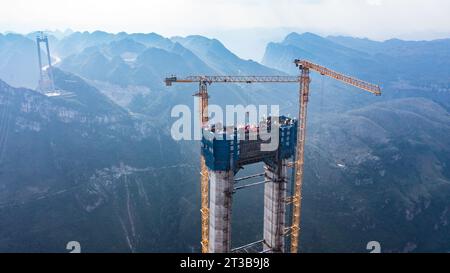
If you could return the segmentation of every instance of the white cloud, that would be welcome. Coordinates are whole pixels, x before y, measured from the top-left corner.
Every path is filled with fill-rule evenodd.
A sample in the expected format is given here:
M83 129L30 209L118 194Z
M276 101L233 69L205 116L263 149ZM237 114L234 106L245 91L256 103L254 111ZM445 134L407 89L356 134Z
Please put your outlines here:
M382 0L366 0L367 4L371 5L372 6L378 6L382 5Z
M72 28L78 30L94 30L99 29L115 32L123 31L134 32L157 32L167 35L182 35L192 33L207 33L213 31L258 27L263 28L292 27L328 34L339 33L381 39L393 37L424 38L450 34L450 1L446 0L275 0L127 0L43 0L37 1L21 0L3 2L0 11L0 31L10 30L24 32L40 29Z

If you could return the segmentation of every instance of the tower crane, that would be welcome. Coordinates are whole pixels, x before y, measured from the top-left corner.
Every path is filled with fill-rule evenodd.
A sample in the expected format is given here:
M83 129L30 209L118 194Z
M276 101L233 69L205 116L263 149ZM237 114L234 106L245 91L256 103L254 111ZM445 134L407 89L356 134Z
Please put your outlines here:
M178 78L174 76L165 79L166 86L170 86L174 83L199 83L199 91L195 94L199 99L199 116L202 127L206 127L208 123L208 85L215 83L299 83L300 87L299 92L299 104L298 131L295 162L294 161L295 173L294 193L291 199L293 205L292 214L292 225L289 229L291 238L291 245L290 249L291 253L296 253L298 249L300 230L301 207L303 175L304 171L304 155L306 135L307 115L307 107L309 98L310 74L310 70L317 72L323 75L356 87L374 94L378 96L382 94L379 86L351 77L305 60L295 60L294 63L301 71L300 76L190 76L183 78ZM208 252L209 233L209 187L208 170L205 162L205 158L201 154L201 228L202 240L201 242L203 254Z
M356 87L379 96L381 95L381 90L379 86L351 77L305 60L300 60L296 59L294 62L301 72L300 81L299 100L300 108L299 106L298 131L295 166L295 175L294 194L292 198L293 210L291 232L291 253L296 253L298 249L300 229L301 210L302 190L304 167L304 161L306 134L307 116L307 108L309 99L310 85L310 69L323 75Z
M193 94L199 98L199 111L200 123L202 127L206 127L209 121L208 112L208 101L209 97L208 92L208 85L215 83L291 83L295 83L299 82L299 77L291 76L191 76L184 78L178 78L174 76L165 79L166 86L172 86L173 83L199 83L199 91L195 94ZM201 216L201 229L202 239L201 243L202 249L202 253L208 253L209 231L209 185L208 170L206 166L205 157L201 155L200 163L201 167Z

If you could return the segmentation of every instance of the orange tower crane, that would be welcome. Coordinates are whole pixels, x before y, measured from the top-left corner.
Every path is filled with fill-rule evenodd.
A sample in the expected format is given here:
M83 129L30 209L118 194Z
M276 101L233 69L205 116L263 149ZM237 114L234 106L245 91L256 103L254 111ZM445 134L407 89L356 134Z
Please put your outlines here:
M293 205L292 214L292 225L289 229L291 238L291 253L296 253L298 250L300 230L301 207L303 175L304 171L304 155L306 135L307 113L307 107L309 96L310 74L310 70L317 72L324 76L330 77L337 80L348 84L377 95L381 95L381 90L379 86L351 77L347 76L311 62L303 60L295 60L294 62L301 72L301 76L191 76L184 78L171 77L165 79L166 85L170 86L174 83L199 83L199 92L195 94L199 99L199 115L202 126L207 126L208 120L208 85L215 83L300 83L299 98L299 115L296 157L294 164L295 168L295 176L294 193L291 199ZM201 156L201 200L202 240L201 242L203 254L208 252L209 229L209 184L208 171L205 163L205 159Z
M307 116L307 108L309 99L310 85L310 70L320 73L320 74L337 80L374 94L378 96L381 95L381 90L379 86L351 77L347 76L324 67L305 60L295 60L294 62L301 72L300 80L299 101L300 106L299 111L298 134L297 141L295 167L295 175L294 194L292 198L293 207L292 224L290 232L291 236L291 253L297 253L299 243L300 227L301 211L302 189L304 169L304 161L306 134Z
M199 91L195 94L193 94L199 98L199 113L200 121L203 127L207 126L209 120L208 113L208 101L209 97L208 92L208 85L215 83L291 83L295 83L299 82L299 77L291 76L190 76L185 78L170 77L165 79L166 86L170 86L174 83L199 83ZM202 249L202 253L208 253L209 231L209 176L204 157L201 155L200 163L201 167L201 216L201 230L202 238L201 243Z

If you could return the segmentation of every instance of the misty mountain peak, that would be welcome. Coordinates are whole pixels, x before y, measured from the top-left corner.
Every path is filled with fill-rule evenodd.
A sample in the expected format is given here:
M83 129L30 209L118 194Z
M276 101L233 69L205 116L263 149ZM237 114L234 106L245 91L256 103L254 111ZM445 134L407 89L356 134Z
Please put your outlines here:
M215 39L211 39L204 36L198 35L191 35L184 38L178 37L174 37L173 41L179 42L183 45L189 48L190 47L196 48L198 50L204 51L208 51L221 52L227 54L232 54L219 40Z
M144 51L147 47L145 45L130 38L125 38L116 41L112 41L108 46L109 50L112 55L118 55L122 54L126 52L140 53Z
M294 32L290 34L286 36L286 37L282 43L288 45L298 45L306 43L311 44L326 44L330 43L330 41L318 35L308 32L307 32L300 34Z

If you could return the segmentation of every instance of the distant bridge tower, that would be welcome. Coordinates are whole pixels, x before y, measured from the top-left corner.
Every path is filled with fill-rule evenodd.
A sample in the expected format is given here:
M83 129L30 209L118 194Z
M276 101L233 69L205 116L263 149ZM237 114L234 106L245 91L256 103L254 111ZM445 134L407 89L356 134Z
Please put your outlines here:
M39 66L39 70L40 76L38 89L43 93L54 92L55 88L54 83L53 70L51 61L51 57L49 47L48 36L44 34L41 30L36 37L37 49ZM48 64L45 66L43 66L41 50L41 43L44 43L47 57Z

